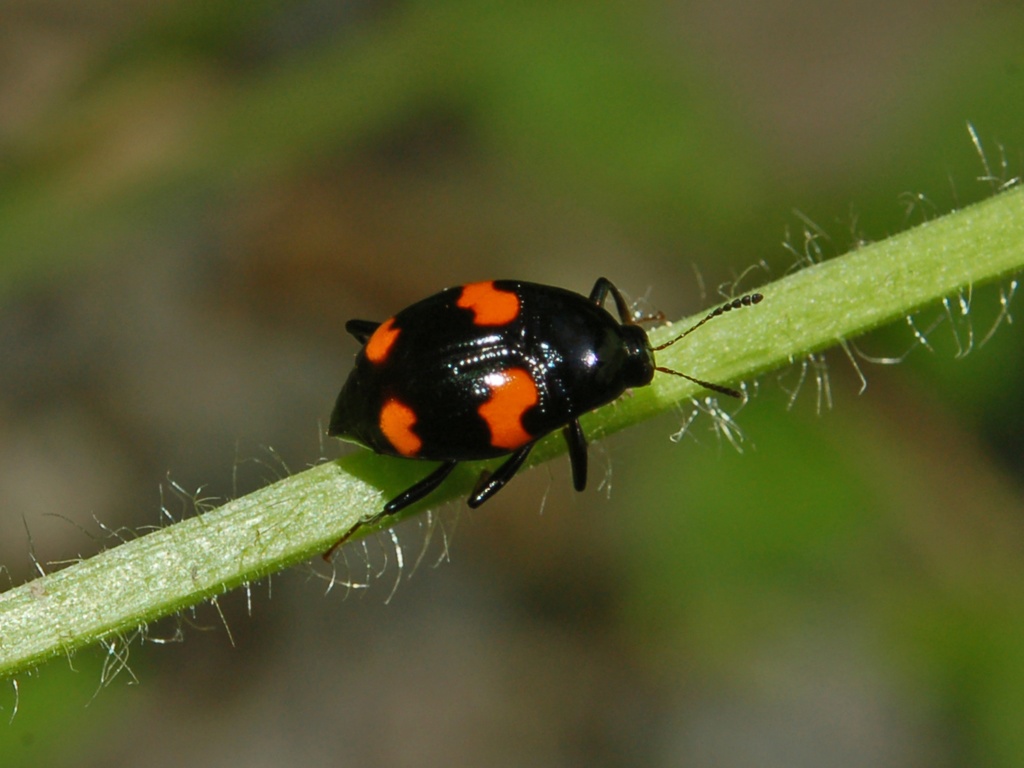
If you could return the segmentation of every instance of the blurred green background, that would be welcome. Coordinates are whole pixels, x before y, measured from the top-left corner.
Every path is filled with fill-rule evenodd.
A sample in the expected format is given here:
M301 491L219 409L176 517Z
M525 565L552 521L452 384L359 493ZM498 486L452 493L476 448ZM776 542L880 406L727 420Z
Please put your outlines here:
M996 176L1020 175L1024 160L1024 9L1011 2L620 2L122 1L5 0L0 10L0 589L33 577L33 553L48 571L117 541L192 510L164 481L207 496L230 496L344 450L319 435L356 348L342 326L351 317L381 318L444 285L511 276L588 291L599 274L670 318L701 310L746 269L746 290L786 273L805 249L805 220L820 228L812 246L831 256L993 193L965 125L974 124ZM347 549L348 576L370 588L324 594L321 567L299 568L219 599L232 639L211 605L151 628L150 639L57 661L0 689L0 763L12 766L176 765L1007 766L1024 764L1024 532L1021 332L1005 325L982 347L1008 283L970 293L971 313L943 321L899 366L862 363L867 390L842 350L761 380L735 419L744 437L738 452L701 413L679 443L669 439L691 415L689 406L591 448L593 488L574 495L564 458L520 477L482 510L442 509L452 562L432 567L442 553L436 533L419 570L385 602L398 575L388 536ZM896 357L914 346L910 327L900 323L860 343L869 355ZM408 574L426 538L423 520L399 527ZM939 308L917 318L922 330L946 316Z

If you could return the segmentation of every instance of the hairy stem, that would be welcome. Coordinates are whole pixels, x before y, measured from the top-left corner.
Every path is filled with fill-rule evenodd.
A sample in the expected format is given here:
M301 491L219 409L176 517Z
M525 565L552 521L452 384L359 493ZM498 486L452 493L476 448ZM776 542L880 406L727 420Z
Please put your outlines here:
M0 594L0 675L8 676L116 633L127 632L237 586L324 552L363 518L375 514L386 500L423 474L423 465L359 452L298 474L201 515L167 527ZM753 377L892 321L965 288L1000 279L1024 267L1024 189L1018 188L830 261L816 264L759 289L766 298L757 308L730 313L659 356L659 363L718 383L734 382ZM586 417L583 424L590 439L613 432L665 410L698 393L697 385L676 376L658 376L653 384ZM430 501L433 506L470 490L479 467L461 467ZM562 440L545 440L531 457L536 463L563 451ZM672 327L651 333L655 344L671 338Z

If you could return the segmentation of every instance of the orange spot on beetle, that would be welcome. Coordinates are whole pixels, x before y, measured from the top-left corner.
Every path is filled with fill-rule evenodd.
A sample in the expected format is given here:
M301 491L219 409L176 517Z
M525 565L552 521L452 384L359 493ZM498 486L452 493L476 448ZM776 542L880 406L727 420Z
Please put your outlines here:
M376 364L382 363L387 357L402 331L393 327L394 318L390 318L378 327L370 337L367 342L364 349L367 359Z
M383 434L400 455L407 457L415 457L422 446L422 439L414 433L412 429L417 420L413 409L396 399L388 399L380 410L379 425Z
M530 376L525 370L515 368L492 372L483 379L492 392L489 400L478 408L478 412L486 423L491 433L491 444L495 447L510 450L518 449L536 438L523 428L522 417L527 410L538 403L539 397L536 385Z
M474 311L474 324L486 326L498 326L505 325L513 321L519 315L520 305L518 296L513 292L496 289L493 280L465 285L457 302L457 306Z

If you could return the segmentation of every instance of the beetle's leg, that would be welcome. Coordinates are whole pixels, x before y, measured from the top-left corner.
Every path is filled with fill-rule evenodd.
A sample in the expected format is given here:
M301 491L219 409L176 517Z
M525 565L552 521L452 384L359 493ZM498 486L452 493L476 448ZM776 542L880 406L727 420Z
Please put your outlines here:
M599 306L603 306L605 300L608 294L611 293L622 323L631 325L635 323L633 319L628 305L624 298L617 288L607 278L601 277L596 281L590 295L590 300Z
M381 324L376 322L364 320L353 319L346 322L345 328L347 332L353 336L361 343L365 344L373 333Z
M475 508L479 506L496 493L514 476L527 457L534 444L529 443L516 451L488 477L484 478L482 483L469 498L467 503L470 508Z
M387 503L381 512L361 524L373 523L385 515L391 515L420 500L437 488L455 468L457 461L451 460L443 463L430 474L410 487Z
M573 484L576 491L583 491L587 485L588 464L587 445L585 436L578 420L573 420L562 430L567 443L573 478Z
M337 549L341 546L355 533L361 528L375 523L385 516L395 513L421 499L437 488L453 470L458 462L453 460L445 462L427 476L410 487L387 503L379 513L360 521L333 545L323 556L323 560L330 561Z

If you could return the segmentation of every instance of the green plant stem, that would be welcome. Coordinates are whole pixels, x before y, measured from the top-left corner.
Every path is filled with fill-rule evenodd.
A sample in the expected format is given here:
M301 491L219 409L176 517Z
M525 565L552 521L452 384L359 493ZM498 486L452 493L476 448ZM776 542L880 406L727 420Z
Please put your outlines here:
M386 499L424 473L420 463L384 458L362 451L298 474L208 512L167 527L0 594L0 675L10 676L57 655L67 655L102 638L128 631L323 552L364 518L378 511ZM733 382L758 375L897 319L966 287L996 280L1024 267L1024 188L1018 188L833 260L817 264L761 288L767 299L756 308L728 314L664 353L659 363L717 382ZM698 393L699 387L678 377L660 376L650 385L584 418L584 428L592 440L663 411ZM435 506L470 489L479 467L462 467L430 501ZM540 462L564 450L560 439L544 440L531 458ZM651 333L655 343L671 338L672 327Z

